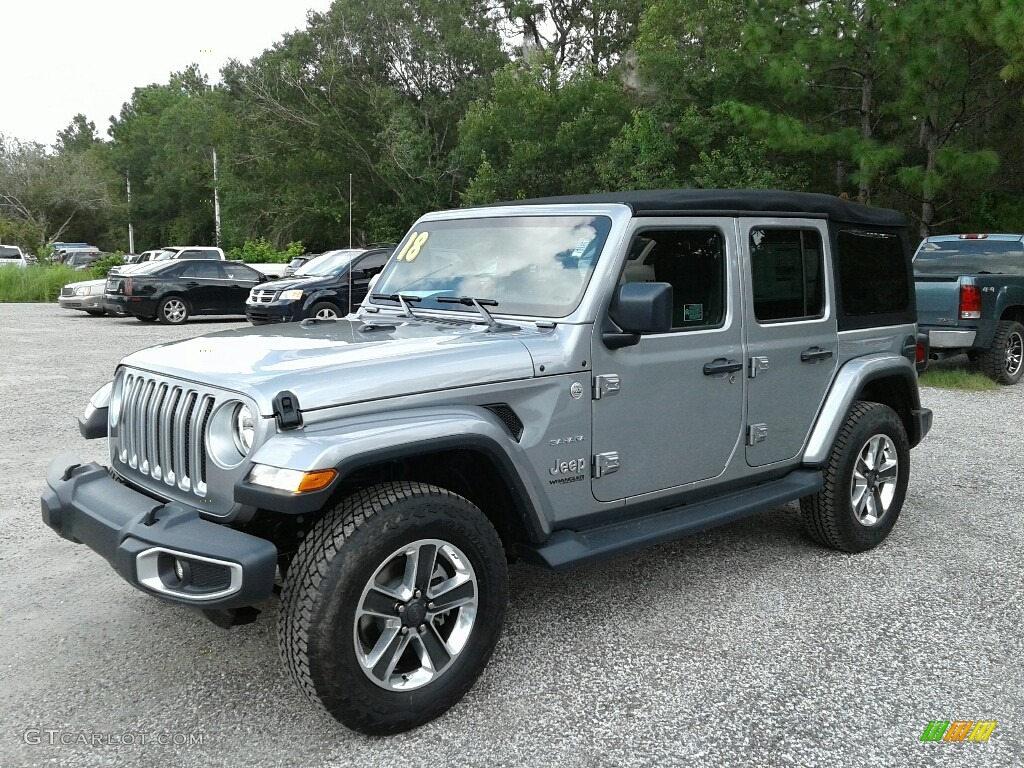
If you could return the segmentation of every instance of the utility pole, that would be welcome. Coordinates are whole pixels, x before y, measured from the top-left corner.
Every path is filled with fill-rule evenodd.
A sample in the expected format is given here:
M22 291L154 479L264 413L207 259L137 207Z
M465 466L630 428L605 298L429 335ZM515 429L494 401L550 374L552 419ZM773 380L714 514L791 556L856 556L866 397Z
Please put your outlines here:
M215 238L215 245L220 248L221 240L221 225L219 199L217 168L217 156L215 148L212 151L214 191Z
M131 193L130 176L127 170L126 173L127 198L128 206L128 226L129 248L129 253L135 254L134 244L133 229L131 219Z

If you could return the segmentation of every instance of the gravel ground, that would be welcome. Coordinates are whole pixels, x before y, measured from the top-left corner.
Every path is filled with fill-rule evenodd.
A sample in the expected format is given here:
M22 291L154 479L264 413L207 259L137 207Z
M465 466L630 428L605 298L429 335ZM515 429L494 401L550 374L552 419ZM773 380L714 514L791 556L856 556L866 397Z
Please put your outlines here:
M1024 491L1021 487L1024 385L976 394L924 389L923 401L936 412L932 433L913 454L913 475L902 518L885 545L853 557L816 548L804 535L793 505L678 542L562 575L514 565L507 626L494 658L475 688L447 716L408 734L378 740L350 733L307 703L279 665L273 627L278 605L271 601L258 623L224 632L189 610L164 604L128 587L98 556L53 534L40 520L38 498L48 460L64 449L103 462L106 441L85 442L74 420L123 355L155 343L237 326L235 321L198 321L176 329L62 311L51 305L0 305L0 388L0 478L0 574L0 765L139 766L317 766L321 765L606 766L679 765L740 766L1019 766L1024 755L1024 642L1021 631ZM921 743L918 736L932 719L995 719L1000 722L988 743Z

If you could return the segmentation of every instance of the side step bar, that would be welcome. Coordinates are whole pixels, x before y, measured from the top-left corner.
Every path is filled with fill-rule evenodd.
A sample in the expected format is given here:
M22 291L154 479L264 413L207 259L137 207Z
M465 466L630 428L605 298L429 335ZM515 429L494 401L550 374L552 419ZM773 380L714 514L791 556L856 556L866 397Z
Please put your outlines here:
M631 551L680 538L769 509L817 492L824 485L821 471L798 470L781 479L765 483L742 491L696 503L683 505L632 519L580 531L558 530L542 545L520 547L520 554L527 561L561 570L594 562Z

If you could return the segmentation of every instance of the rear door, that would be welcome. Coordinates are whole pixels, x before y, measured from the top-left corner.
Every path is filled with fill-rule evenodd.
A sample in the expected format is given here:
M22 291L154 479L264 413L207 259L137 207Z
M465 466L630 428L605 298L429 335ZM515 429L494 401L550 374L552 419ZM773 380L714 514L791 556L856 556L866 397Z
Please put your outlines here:
M180 280L188 298L192 314L217 313L225 302L226 281L219 264L212 261L198 261L190 261L183 265Z
M261 274L256 270L241 264L229 262L220 262L225 278L224 303L221 308L225 314L245 314L246 306L246 301L251 291L260 281Z
M740 236L747 258L743 259L747 289L744 304L747 350L747 397L746 456L748 466L759 467L797 457L831 381L838 363L838 338L830 267L828 230L825 220L801 219L742 218L740 222Z

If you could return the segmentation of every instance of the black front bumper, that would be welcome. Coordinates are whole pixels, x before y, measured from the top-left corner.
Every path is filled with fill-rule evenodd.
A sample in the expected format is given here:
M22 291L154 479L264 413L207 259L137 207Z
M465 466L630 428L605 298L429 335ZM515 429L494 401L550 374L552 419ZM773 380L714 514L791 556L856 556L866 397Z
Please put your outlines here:
M302 301L291 301L289 302L279 302L271 304L258 304L247 303L245 313L249 322L255 325L286 322L296 322L303 319Z
M176 502L165 503L116 482L106 468L94 463L82 465L66 453L50 463L41 500L43 521L68 541L85 544L105 558L124 579L137 588L162 599L203 609L229 609L252 605L269 597L273 590L277 561L277 548L267 540L203 519L198 510ZM174 570L179 565L184 577L179 579Z

